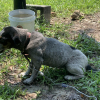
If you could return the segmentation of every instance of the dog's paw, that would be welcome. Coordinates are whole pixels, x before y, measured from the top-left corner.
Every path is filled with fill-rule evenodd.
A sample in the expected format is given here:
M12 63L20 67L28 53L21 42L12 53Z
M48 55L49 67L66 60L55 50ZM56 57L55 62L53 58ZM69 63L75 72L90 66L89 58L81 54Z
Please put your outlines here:
M20 78L24 76L25 74L25 72L21 72L18 76Z
M72 80L73 78L73 76L67 75L64 77L66 80Z
M29 78L23 81L23 83L27 85L31 84L32 82L31 78Z
M67 75L64 77L66 80L74 80L79 79L84 77L84 75L75 76Z

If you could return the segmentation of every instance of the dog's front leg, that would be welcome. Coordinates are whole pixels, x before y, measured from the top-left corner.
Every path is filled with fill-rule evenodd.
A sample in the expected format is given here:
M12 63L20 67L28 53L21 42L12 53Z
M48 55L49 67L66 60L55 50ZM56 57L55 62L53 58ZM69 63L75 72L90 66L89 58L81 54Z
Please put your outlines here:
M36 61L34 65L33 63L33 68L31 68L32 70L31 69L32 72L31 77L23 81L24 84L31 84L34 80L36 77L41 66L41 64L40 63L36 63Z
M33 65L31 61L29 64L29 65L28 69L25 74L24 76L26 76L30 74L31 72L32 74Z

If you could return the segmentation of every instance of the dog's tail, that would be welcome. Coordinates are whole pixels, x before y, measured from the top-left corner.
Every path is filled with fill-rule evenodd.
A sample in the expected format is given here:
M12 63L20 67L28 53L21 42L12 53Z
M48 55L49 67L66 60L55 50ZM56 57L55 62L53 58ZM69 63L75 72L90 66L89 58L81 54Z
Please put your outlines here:
M86 66L86 71L91 71L92 70L94 72L100 71L98 70L93 68L89 65Z

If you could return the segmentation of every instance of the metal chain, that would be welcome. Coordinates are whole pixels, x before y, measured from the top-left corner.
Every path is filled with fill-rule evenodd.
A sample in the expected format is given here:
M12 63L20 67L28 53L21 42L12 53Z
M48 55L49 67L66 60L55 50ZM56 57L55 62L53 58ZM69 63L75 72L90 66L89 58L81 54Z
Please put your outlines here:
M43 72L39 71L39 73L40 75L45 77L47 79L51 81L54 85L67 88L68 87L69 87L75 90L79 93L89 98L95 98L95 100L97 100L97 98L95 96L91 96L87 95L84 93L80 91L74 87L66 84L61 83L59 84L54 83L52 80L53 79L51 79L46 76L45 76ZM35 68L35 70L36 70L36 69Z

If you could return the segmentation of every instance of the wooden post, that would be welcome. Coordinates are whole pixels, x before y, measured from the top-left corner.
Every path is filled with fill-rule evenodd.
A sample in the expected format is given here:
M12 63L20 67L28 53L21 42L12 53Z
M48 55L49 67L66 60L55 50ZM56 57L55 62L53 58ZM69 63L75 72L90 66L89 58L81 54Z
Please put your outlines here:
M26 0L14 0L14 10L17 9L26 9Z

